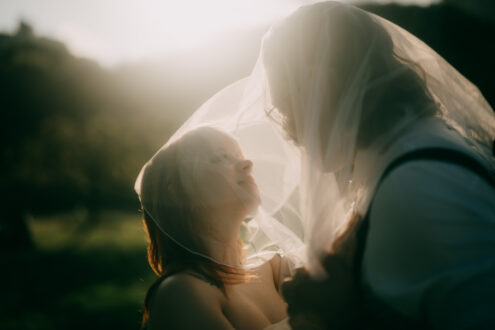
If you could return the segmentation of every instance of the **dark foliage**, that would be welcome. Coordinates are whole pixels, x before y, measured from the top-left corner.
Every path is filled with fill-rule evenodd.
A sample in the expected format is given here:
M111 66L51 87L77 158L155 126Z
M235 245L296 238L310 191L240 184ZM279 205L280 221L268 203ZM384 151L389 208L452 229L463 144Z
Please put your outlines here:
M409 31L425 42L442 56L452 65L479 88L492 107L495 103L495 87L491 80L491 73L495 71L495 20L489 20L450 4L457 1L450 1L445 4L441 4L425 7L390 5L385 6L366 4L359 6L362 8L386 18ZM493 8L493 3L488 7Z

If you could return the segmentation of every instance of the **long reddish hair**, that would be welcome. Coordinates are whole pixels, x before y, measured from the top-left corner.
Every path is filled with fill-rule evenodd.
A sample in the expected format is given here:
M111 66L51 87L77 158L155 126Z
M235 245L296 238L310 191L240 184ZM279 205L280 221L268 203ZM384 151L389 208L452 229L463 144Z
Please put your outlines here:
M168 277L183 271L189 271L199 275L212 284L216 286L226 295L225 286L238 284L247 282L253 275L243 269L217 263L212 260L198 254L192 253L178 244L160 229L155 220L187 224L194 224L199 218L201 210L197 208L197 203L193 203L192 197L187 192L182 182L179 170L178 152L192 143L204 143L202 139L196 137L195 130L160 151L153 159L144 172L141 185L141 199L150 200L157 198L164 202L154 211L153 216L142 205L143 223L147 236L148 243L147 256L149 265L158 277L147 292L144 305L142 328L146 328L153 296L161 282ZM198 235L198 229L190 225L184 225L183 229L186 236L194 242ZM241 260L243 256L242 251L243 244L239 236L238 241L238 253ZM188 140L187 144L183 140Z

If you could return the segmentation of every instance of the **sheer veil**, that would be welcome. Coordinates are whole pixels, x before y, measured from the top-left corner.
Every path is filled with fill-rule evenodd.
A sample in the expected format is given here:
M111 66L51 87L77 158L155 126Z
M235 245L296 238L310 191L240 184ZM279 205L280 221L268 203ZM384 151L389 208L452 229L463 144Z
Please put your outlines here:
M298 266L305 265L318 273L318 256L329 249L334 239L353 215L365 213L378 179L385 166L400 153L400 140L420 122L434 118L454 130L491 169L495 169L491 150L495 132L495 115L479 90L426 44L393 23L353 6L333 1L304 6L273 26L264 37L260 55L251 75L227 87L215 95L197 110L168 141L169 145L195 128L203 126L215 127L231 134L239 143L246 157L254 162L253 174L260 191L261 205L242 227L242 234L250 260L280 252ZM141 197L144 166L136 182L135 188L145 209L153 215L155 206ZM173 238L177 236L168 229L161 229ZM208 256L206 251L194 250L198 254Z

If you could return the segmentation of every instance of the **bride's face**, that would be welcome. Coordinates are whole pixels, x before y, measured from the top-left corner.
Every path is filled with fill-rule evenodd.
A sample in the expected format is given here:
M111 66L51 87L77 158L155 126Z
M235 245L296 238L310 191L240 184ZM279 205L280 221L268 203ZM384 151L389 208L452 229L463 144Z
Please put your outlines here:
M245 159L237 142L229 136L219 131L212 129L205 129L199 134L202 141L201 145L197 150L197 156L199 160L196 179L197 185L197 189L196 196L200 203L208 208L213 208L217 210L228 212L243 213L247 214L253 211L260 203L258 188L252 175L253 163L249 160Z

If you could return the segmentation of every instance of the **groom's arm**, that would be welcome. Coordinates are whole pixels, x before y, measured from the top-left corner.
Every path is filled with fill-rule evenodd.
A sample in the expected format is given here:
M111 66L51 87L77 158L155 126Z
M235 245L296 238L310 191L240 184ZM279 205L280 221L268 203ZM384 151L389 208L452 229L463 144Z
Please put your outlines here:
M363 266L365 281L375 295L404 316L415 318L425 318L436 329L495 329L495 189L476 174L457 165L431 162L414 162L397 169L383 182L375 197L370 216L370 225Z

